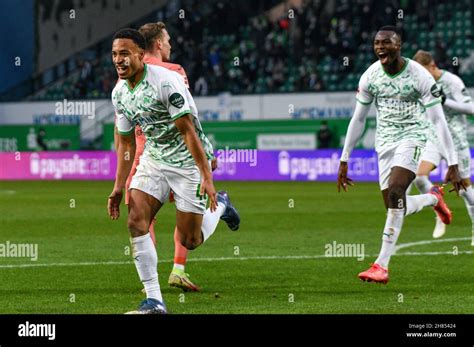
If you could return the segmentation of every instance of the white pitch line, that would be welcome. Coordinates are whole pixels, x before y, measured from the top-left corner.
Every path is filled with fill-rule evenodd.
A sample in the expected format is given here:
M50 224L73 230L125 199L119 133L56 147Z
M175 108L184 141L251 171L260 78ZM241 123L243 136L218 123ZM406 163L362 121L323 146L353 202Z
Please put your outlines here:
M107 261L105 262L89 262L67 263L33 263L25 264L14 264L0 265L0 268L19 268L40 267L46 267L69 266L84 266L107 265L121 265L132 264L132 261Z
M428 255L454 255L453 251L444 251L442 252L406 252L398 254L393 254L393 256L409 256ZM457 254L474 254L474 251L457 251Z
M458 241L471 240L471 237L465 237L461 238L454 238L438 239L426 240L414 242L406 243L396 246L395 250L395 254L401 249L408 248L413 246L422 245L428 244L445 242Z
M342 258L340 257L329 257L325 255L314 255L312 256L266 256L244 257L227 257L205 258L200 258L188 259L188 262L206 262L229 261L263 260L307 260L327 258ZM67 263L44 263L16 264L0 265L0 269L5 268L22 268L41 267L80 266L112 265L130 265L134 263L131 261L106 261L104 262L89 262ZM442 252L407 252L398 254L394 254L394 256L407 256L430 255L453 255L453 251L444 251ZM474 251L458 251L457 254L474 254ZM161 260L160 263L172 263L174 260L168 259L166 260ZM378 256L378 254L373 254L371 255L364 255L364 258ZM351 258L358 258L357 256Z
M301 259L310 259L329 258L324 255L315 255L313 256L266 256L244 257L226 257L204 258L200 258L188 259L187 262L205 262L228 261L238 260L242 261L251 260L260 260ZM20 264L16 264L0 265L0 268L17 268L40 267L68 266L84 266L107 265L124 265L133 264L133 261L108 261L104 262L88 262L66 263L38 263ZM159 260L160 263L170 263L175 261L172 259L168 259L164 260Z

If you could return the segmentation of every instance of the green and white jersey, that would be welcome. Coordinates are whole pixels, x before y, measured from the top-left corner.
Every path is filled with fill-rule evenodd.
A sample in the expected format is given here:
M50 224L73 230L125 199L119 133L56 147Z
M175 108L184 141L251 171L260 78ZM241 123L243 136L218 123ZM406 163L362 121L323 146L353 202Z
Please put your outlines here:
M147 138L143 155L173 167L190 167L195 165L195 161L186 146L183 137L175 125L174 121L187 114L192 114L196 132L209 159L213 158L213 149L210 142L203 132L202 127L199 121L197 109L193 99L181 76L175 72L159 66L155 66L144 64L145 71L142 79L132 90L126 80L119 80L112 92L112 100L116 113L116 126L120 134L132 134L138 124Z
M380 152L397 147L402 141L411 140L423 147L430 135L430 124L426 118L425 109L435 105L441 102L439 90L433 77L420 64L405 57L405 64L400 72L394 75L389 75L384 70L379 60L369 67L360 78L358 91L356 97L359 102L367 105L373 102L376 109L377 125L376 129L375 144L376 151Z
M448 125L454 144L456 150L459 151L470 147L467 138L467 120L466 115L457 112L444 106L443 108ZM457 102L466 103L471 102L471 98L462 80L454 74L444 70L442 70L442 74L437 83L439 88L442 89L447 99L451 99Z

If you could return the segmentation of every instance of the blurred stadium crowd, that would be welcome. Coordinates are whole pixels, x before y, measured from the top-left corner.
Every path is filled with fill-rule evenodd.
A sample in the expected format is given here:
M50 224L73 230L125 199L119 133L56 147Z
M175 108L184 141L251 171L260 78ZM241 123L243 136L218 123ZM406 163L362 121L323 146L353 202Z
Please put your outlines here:
M378 27L388 24L395 24L402 30L404 38L403 56L411 57L417 49L429 50L434 54L439 66L460 74L468 86L474 86L473 13L469 9L469 0L448 1L406 0L395 0L384 2L373 0L301 0L299 6L292 6L277 0L241 1L211 1L185 0L168 2L162 9L153 12L154 21L164 21L172 38L172 61L183 65L188 75L193 95L214 95L226 91L236 94L318 91L340 91L355 90L360 75L375 58L372 51L372 38ZM110 40L75 56L75 64L59 83L51 83L29 97L28 100L44 100L88 98L109 98L116 80L116 75L110 57ZM72 0L65 0L60 9L67 10ZM114 1L103 0L103 6L114 6ZM184 9L184 19L175 15L180 9ZM145 22L136 22L130 26L138 27ZM61 20L57 12L49 15ZM49 1L42 0L42 6L48 6ZM459 65L453 64L454 57L458 58Z

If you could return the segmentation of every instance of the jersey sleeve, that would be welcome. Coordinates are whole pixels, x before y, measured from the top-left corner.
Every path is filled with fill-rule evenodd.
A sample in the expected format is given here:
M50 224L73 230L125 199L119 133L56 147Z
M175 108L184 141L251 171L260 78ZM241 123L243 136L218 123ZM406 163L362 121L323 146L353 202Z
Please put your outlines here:
M119 106L118 108L118 103L114 92L112 95L112 102L114 107L115 113L115 125L117 130L119 134L124 135L128 135L134 132L134 123L128 119L124 112L123 111Z
M119 134L124 135L128 135L134 132L134 123L129 120L124 114L116 109L116 127L118 131Z
M454 100L458 102L467 103L472 101L472 99L464 83L457 75L451 87L452 96Z
M366 71L360 78L356 96L356 100L360 103L364 105L368 105L372 103L374 97L372 93L369 90L369 86L368 71Z
M176 73L174 73L162 83L162 90L163 100L164 104L167 108L172 120L175 120L187 114L191 114L191 110L186 92L187 89L182 78Z
M441 93L440 89L431 75L426 69L419 65L418 70L418 74L419 74L417 90L419 91L422 103L425 108L428 108L440 103L441 103Z

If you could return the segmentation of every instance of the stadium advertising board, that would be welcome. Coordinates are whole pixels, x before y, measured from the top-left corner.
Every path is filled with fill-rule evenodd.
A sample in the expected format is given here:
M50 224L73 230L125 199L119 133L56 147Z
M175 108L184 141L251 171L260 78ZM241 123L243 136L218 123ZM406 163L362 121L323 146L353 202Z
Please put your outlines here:
M302 93L251 95L233 95L225 93L218 96L194 98L199 112L199 117L203 121L256 120L272 119L276 120L303 119L347 119L351 117L355 106L355 92L334 92L330 93ZM113 121L113 107L110 99L93 100L95 117L91 117L90 112L81 111L90 109L89 105L83 106L80 100L69 101L65 100L45 102L0 103L0 124L77 124L93 120L100 120L106 117ZM80 107L79 112L70 112L69 106L72 101L75 110ZM58 112L59 106L65 104L69 107L62 107L63 112ZM375 111L373 107L368 116L375 116ZM469 93L474 96L474 88L469 88Z
M0 180L112 180L115 178L116 160L114 152L97 151L69 151L67 152L24 152L0 153L0 161L2 165L0 169Z
M322 120L263 120L265 121L203 122L202 126L207 136L213 145L215 149L230 147L232 148L270 150L291 149L315 149L318 147L317 134L321 126ZM327 123L332 135L330 147L335 148L343 146L347 127L349 123L349 119L336 119L332 120L328 120ZM103 150L114 150L114 124L104 124L103 129Z
M62 100L47 102L29 102L7 103L0 103L0 126L9 125L33 125L38 126L55 125L76 125L80 127L81 139L87 139L92 140L101 134L102 127L100 126L105 119L113 119L114 112L112 102L108 99L96 100L70 100L64 99Z
M52 151L65 150L80 150L80 134L78 125L4 125L0 127L0 152L33 151L44 149Z
M224 149L215 151L219 162L219 167L214 173L215 180L253 181L336 181L340 154L339 150L269 151ZM24 152L0 153L0 161L2 165L0 169L0 180L111 180L115 179L116 161L116 154L112 151L71 151L69 152ZM378 171L376 153L372 150L359 149L353 151L349 165L349 176L356 181L378 182ZM441 182L447 170L446 162L442 162L439 168L434 171L431 176L434 182Z

